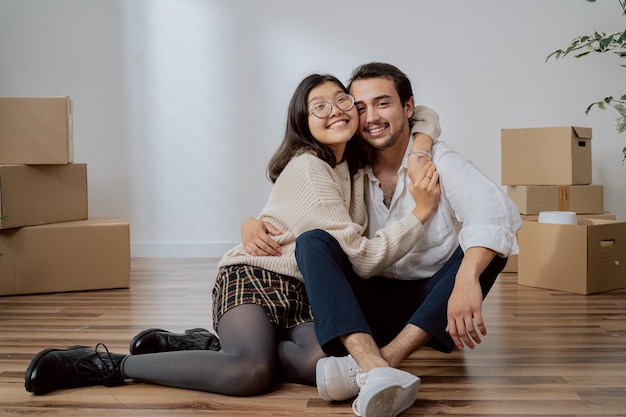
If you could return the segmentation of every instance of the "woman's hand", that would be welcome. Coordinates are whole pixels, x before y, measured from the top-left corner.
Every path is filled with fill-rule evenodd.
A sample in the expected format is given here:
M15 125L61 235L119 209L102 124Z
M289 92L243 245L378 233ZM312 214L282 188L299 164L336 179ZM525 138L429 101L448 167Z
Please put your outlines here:
M250 217L244 221L241 230L241 235L243 247L250 255L259 256L281 256L281 246L272 239L271 235L277 236L283 233L267 222L262 221L258 219Z
M410 179L409 190L414 199L416 205L412 213L420 220L422 224L426 222L435 211L438 205L440 198L440 192L439 175L434 164L430 160L430 153L413 153L409 155L408 164L408 175Z

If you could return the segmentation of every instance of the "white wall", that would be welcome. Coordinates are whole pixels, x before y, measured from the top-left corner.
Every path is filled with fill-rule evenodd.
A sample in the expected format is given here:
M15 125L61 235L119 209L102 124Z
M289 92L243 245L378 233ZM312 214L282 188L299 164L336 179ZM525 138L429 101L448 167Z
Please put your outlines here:
M626 143L626 136L615 133L613 109L583 114L587 104L609 95L620 95L624 76L616 58L600 56L544 62L549 53L568 44L571 38L596 29L611 32L625 29L617 0L588 3L582 0L477 0L473 1L413 0L380 1L346 0L293 1L287 0L0 0L0 96L33 96L70 95L75 103L75 161L88 163L90 216L121 216L131 223L132 256L218 256L239 240L241 220L260 211L271 186L265 175L265 164L281 139L289 97L300 79L312 72L330 72L345 80L356 65L375 60L394 63L412 78L417 101L440 112L444 140L472 159L493 181L500 182L500 128L572 125L593 127L593 182L605 185L605 208L626 221L626 169L619 154Z

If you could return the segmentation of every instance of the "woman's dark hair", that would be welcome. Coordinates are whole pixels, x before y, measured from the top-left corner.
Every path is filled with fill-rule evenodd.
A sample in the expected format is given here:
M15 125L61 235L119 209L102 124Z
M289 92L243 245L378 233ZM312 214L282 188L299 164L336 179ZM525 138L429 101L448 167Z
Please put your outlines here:
M331 148L318 142L313 136L309 128L308 97L311 90L324 83L331 82L335 84L348 94L348 91L340 80L329 74L312 74L303 79L296 89L289 103L285 133L281 143L268 163L267 172L268 178L274 183L289 161L295 156L307 151L312 153L334 167L337 162L334 153ZM356 136L348 141L344 155L352 175L367 164L369 152L364 142Z
M361 65L353 71L349 82L348 89L350 89L352 84L354 81L374 78L385 78L393 81L401 102L403 106L408 102L413 95L412 87L409 78L399 69L391 64L375 62ZM412 127L416 120L415 111L409 121L410 128Z

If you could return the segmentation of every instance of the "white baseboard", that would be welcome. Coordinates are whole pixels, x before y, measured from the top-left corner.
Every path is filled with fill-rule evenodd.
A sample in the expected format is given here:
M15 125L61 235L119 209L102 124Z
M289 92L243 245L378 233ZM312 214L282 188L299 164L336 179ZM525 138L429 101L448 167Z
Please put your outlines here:
M230 242L200 243L131 243L131 257L222 257L224 253L236 245L237 243Z

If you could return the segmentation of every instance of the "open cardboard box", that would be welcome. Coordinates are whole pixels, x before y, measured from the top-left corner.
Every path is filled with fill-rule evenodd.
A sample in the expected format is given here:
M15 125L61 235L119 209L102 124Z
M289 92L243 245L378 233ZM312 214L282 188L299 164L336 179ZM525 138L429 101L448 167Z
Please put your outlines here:
M508 259L507 263L502 273L518 273L518 259L519 255L511 255ZM611 220L615 220L616 218L615 214L610 212L605 212L601 214L591 214L587 215L581 214L577 214L577 220L584 219L593 218ZM523 222L528 222L532 221L536 222L538 219L538 214L533 215L521 215L521 217ZM522 225L522 226L526 223L523 223Z
M591 142L592 132L591 128L569 126L557 127L506 129L502 129L501 136L502 185L568 185L591 184L592 176Z
M518 234L520 250L518 261L518 284L585 295L624 288L626 284L626 222L601 219L579 219L577 225L566 225L532 222L525 222Z

